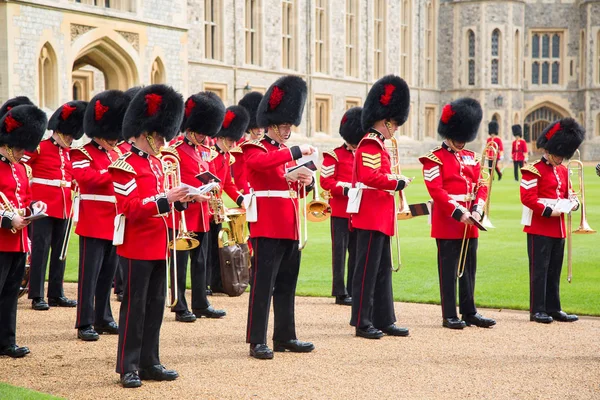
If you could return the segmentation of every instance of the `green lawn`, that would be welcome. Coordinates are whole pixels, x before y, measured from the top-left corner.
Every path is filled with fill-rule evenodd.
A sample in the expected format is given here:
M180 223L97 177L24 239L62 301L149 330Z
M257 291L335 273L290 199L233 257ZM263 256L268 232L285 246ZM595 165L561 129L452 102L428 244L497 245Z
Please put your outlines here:
M13 386L4 383L0 383L0 399L5 400L51 400L59 399L61 398L42 393L33 391L26 389Z
M480 240L476 293L477 305L496 308L528 309L528 266L525 237L520 224L522 206L519 200L519 183L514 181L511 164L505 171L504 179L493 183L490 217L496 228L482 233ZM395 300L439 304L439 296L435 241L429 237L429 227L426 216L401 222L402 269L393 275ZM566 311L591 315L600 315L600 304L598 290L600 283L599 255L594 250L600 241L599 235L573 235L573 281L570 285L566 280L566 255L565 260L561 294L563 307ZM328 222L309 223L309 241L303 253L298 289L298 295L315 296L329 296L331 292L331 244ZM587 195L586 200L588 222L594 230L600 228L600 181L592 167L586 167L585 171ZM405 170L404 175L417 177L406 193L410 203L425 202L428 198L420 170ZM77 236L73 236L69 251L69 258L65 281L77 281ZM581 213L574 214L573 225L578 226Z

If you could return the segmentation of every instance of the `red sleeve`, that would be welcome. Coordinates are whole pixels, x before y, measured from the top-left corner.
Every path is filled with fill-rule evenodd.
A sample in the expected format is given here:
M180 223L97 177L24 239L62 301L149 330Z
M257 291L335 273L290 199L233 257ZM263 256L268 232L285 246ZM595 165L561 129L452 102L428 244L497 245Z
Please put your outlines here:
M381 148L379 144L373 140L364 139L356 151L355 160L355 168L357 169L360 182L370 187L382 190L397 190L399 180L393 178L388 174L381 172L381 159L385 150Z
M529 208L538 215L546 215L548 212L547 208L551 210L552 209L539 202L538 189L538 182L539 176L525 169L521 169L522 177L520 187L520 198L523 205Z
M462 207L455 201L450 198L447 191L443 188L442 170L443 166L427 158L423 157L419 159L423 165L423 176L426 187L430 195L434 202L435 207L439 207L444 215L453 216L456 210L460 208L461 214L467 211L464 207Z
M504 152L503 143L502 139L500 137L496 136L494 139L498 146L498 152L499 156L502 156L503 152Z
M291 148L283 148L279 150L269 152L255 145L246 145L244 150L246 167L253 170L262 170L278 166L294 160Z
M240 196L242 196L236 185L233 181L231 170L231 165L225 165L225 178L223 184L223 189L232 200L239 204L241 201Z
M137 186L136 175L116 168L109 169L113 182L117 203L119 213L123 213L129 221L144 220L158 214L161 214L170 211L170 205L167 200L165 192L141 200Z
M71 150L72 166L72 172L73 178L79 184L85 183L85 186L93 190L97 188L101 188L111 184L112 180L111 176L108 172L108 170L98 170L91 166L91 162L87 156L77 149Z
M249 193L249 185L246 176L245 170L244 153L238 153L234 156L235 158L235 162L232 167L234 181L237 187L244 193Z
M337 177L338 162L335 158L325 152L324 155L323 162L322 162L320 174L319 183L322 189L329 191L332 195L337 196L344 196L344 183L347 187L351 187L351 183L345 182L340 182Z

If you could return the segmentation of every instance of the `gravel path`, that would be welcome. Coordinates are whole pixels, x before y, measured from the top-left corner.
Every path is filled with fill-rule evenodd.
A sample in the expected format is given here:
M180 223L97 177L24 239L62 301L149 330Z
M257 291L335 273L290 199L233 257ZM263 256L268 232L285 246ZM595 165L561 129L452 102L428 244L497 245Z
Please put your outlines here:
M297 330L300 339L314 341L317 350L309 354L276 353L274 360L255 360L248 357L248 347L244 341L248 295L237 298L212 296L213 306L226 308L228 315L224 320L202 319L190 324L176 322L172 313L166 311L161 336L162 363L179 371L180 378L173 382L147 382L139 389L122 389L114 372L117 336L102 336L98 342L86 343L77 340L74 327L75 310L53 308L45 313L31 310L29 301L21 299L19 304L17 340L20 345L30 346L32 354L21 360L2 358L0 364L0 381L72 399L345 399L372 398L376 399L471 398L508 399L600 399L600 318L585 318L573 324L556 323L544 325L528 322L528 313L514 311L482 310L484 315L497 319L498 325L491 329L468 328L463 331L453 331L442 328L439 306L418 304L395 303L400 326L410 327L411 336L407 338L384 337L381 341L355 338L348 322L350 308L333 305L333 298L296 298ZM71 298L75 297L76 284L66 284L66 291ZM113 313L118 315L119 303L113 302Z

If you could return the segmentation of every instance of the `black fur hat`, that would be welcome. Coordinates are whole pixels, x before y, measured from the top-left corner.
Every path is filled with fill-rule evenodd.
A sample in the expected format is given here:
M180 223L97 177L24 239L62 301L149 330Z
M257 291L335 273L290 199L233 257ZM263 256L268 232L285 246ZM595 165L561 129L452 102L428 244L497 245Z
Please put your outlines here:
M19 105L33 105L33 104L28 97L24 96L17 96L6 101L0 108L0 118L4 116L11 109Z
M45 112L33 105L20 105L11 108L0 120L0 146L6 145L11 148L18 148L33 151L37 148L46 130L48 120Z
M83 136L84 130L84 116L88 103L84 101L71 101L58 108L50 118L48 124L48 129L52 131L59 132L62 134L72 136L74 140L78 140Z
M488 123L488 134L498 134L499 130L499 125L497 121L495 120L493 120Z
M362 128L361 117L362 111L362 107L354 107L347 110L343 116L340 125L339 132L343 139L348 143L352 145L357 145L364 136L366 131Z
M403 79L394 75L387 75L375 82L369 92L365 101L362 113L362 127L367 132L377 121L384 120L393 120L400 126L406 122L410 108L410 94L409 87Z
M115 90L109 90L97 94L91 101L85 113L84 122L84 129L87 136L91 138L95 137L110 140L117 140L121 135L124 116L130 101L123 91Z
M512 125L511 129L514 136L518 136L521 137L522 135L522 130L521 125L517 124L513 125Z
M226 109L221 99L215 93L206 91L192 95L188 98L185 104L185 113L181 128L182 133L188 130L194 133L202 134L213 138L220 130L225 117Z
M131 101L135 96L143 87L144 86L136 86L130 88L124 92L125 97L126 95L127 108L129 104ZM122 128L119 137L119 141L129 140L132 137L125 137L123 131Z
M221 129L216 135L216 137L220 137L229 138L237 141L241 139L247 129L250 117L246 108L239 106L231 106L227 108Z
M280 78L271 85L259 104L256 117L258 127L266 128L273 125L290 124L296 126L300 125L306 100L307 92L307 86L305 81L301 77L289 75Z
M470 98L460 98L444 106L438 127L438 132L441 137L461 142L471 142L476 138L483 115L481 106L477 100Z
M244 107L247 111L250 118L247 130L258 128L257 120L256 116L258 107L263 97L261 93L255 91L246 94L239 102L238 105Z
M139 137L143 132L151 133L155 132L169 141L174 138L177 133L180 126L184 110L184 105L182 96L171 87L160 84L153 84L140 89L131 101L124 116L123 127L124 136L129 137Z
M572 118L565 118L549 125L537 139L537 147L545 149L550 154L566 158L571 158L576 150L581 144L585 138L585 129L581 126Z

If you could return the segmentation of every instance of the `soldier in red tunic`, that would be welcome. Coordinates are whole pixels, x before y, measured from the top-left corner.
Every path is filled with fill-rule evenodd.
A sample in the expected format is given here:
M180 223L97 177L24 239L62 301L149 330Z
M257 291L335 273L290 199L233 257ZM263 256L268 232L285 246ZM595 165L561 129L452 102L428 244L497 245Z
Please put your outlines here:
M40 212L46 211L46 203L32 200L27 171L28 167L19 162L25 151L34 151L46 130L47 118L43 111L32 105L17 105L13 104L0 120L0 192L3 196L0 200L0 267L0 354L15 358L23 357L31 351L26 347L19 347L16 343L16 319L19 288L25 272L26 254L29 250L27 231L29 222L24 217Z
M315 348L312 343L297 340L295 327L294 302L300 262L299 239L299 227L300 221L298 197L311 190L314 184L313 174L300 174L298 180L286 179L286 168L295 166L294 160L313 153L315 149L308 145L293 146L289 148L285 145L291 134L291 125L298 126L301 121L307 93L306 83L298 76L285 76L278 79L269 89L258 107L257 116L257 125L268 129L263 139L249 141L243 144L249 183L254 192L246 200L247 218L250 223L251 241L254 255L249 305L246 342L250 344L250 356L259 359L273 359L273 351L266 345L269 310L272 296L274 304L274 325L273 342L275 351L310 352Z
M109 167L117 200L118 213L124 217L123 231L115 231L115 240L122 235L122 244L117 246L117 252L124 266L124 294L120 312L119 335L116 372L120 374L123 387L130 388L142 386L141 380L175 380L178 376L176 371L164 369L159 360L159 337L165 303L168 244L167 220L173 206L183 211L181 200L186 202L188 190L180 186L165 192L165 179L162 162L158 157L162 146L176 135L181 123L184 107L182 96L166 85L150 85L140 90L132 100L124 117L123 130L135 138L131 151L121 157Z
M329 202L332 211L330 224L332 244L332 295L336 297L335 304L352 306L352 279L354 271L356 250L356 232L350 228L350 215L346 212L348 201L348 192L352 185L352 171L354 163L354 152L365 132L362 127L361 122L362 107L354 107L345 112L340 124L339 133L345 141L343 145L324 153L321 167L320 184L323 189L328 191L330 198ZM347 283L344 287L344 273L346 261L346 253L348 253Z
M205 196L199 201L190 203L185 211L185 219L187 230L194 233L196 239L200 242L199 246L189 251L177 251L177 276L179 301L171 311L176 313L176 320L182 322L192 322L203 316L209 318L223 318L226 314L225 310L215 309L207 299L207 260L209 255L210 241L209 231L211 218L207 201L209 196ZM220 130L225 114L225 107L219 97L211 92L202 92L189 97L185 104L185 111L182 129L185 135L183 139L173 144L168 150L180 160L181 177L182 183L197 187L202 184L195 176L213 169L210 162L217 154L204 144L207 137L213 136ZM190 262L192 312L190 312L185 295L188 257ZM176 228L180 228L178 220ZM173 222L169 219L169 225Z
M502 179L502 174L499 163L503 160L503 144L502 139L498 136L499 130L499 125L496 120L492 120L488 125L488 132L490 136L487 139L486 143L493 142L497 145L498 152L496 156L496 161L495 170L498 175L498 180ZM488 164L488 168L490 171L490 175L493 175L494 171L491 171L493 160L493 153L490 151L487 152Z
M256 120L256 112L259 104L263 97L262 93L256 92L250 92L243 97L239 102L238 105L244 107L248 113L250 118L249 121L245 136L238 141L238 145L229 151L235 156L235 163L232 167L233 175L235 184L242 194L249 194L250 188L246 174L245 159L243 156L243 143L249 140L261 140L264 134L263 128L259 127Z
M578 200L570 190L569 171L562 163L564 159L571 158L584 139L585 131L574 119L566 118L549 125L537 140L537 147L544 150L542 158L534 163L523 168L520 189L520 197L524 207L522 222L525 226L523 231L527 233L527 247L529 259L530 285L530 320L540 323L549 323L553 321L572 322L579 318L575 315L569 315L562 311L559 290L566 232L563 211L556 210L558 201L572 201L572 210L576 210L579 206Z
M515 139L512 143L512 157L514 168L514 176L516 181L519 181L519 171L523 166L526 161L527 163L528 153L527 142L521 138L522 134L522 129L520 125L512 125L512 131Z
M47 217L33 222L29 233L32 245L29 291L28 296L32 301L32 309L37 310L48 310L49 306L76 307L77 302L64 297L63 282L66 260L60 260L60 255L67 231L68 221L72 216L72 174L70 154L71 141L80 139L83 135L83 116L88 102L72 101L58 108L49 120L48 129L53 131L53 135L48 139L41 142L37 150L27 152L23 159L32 169L32 193L34 198L45 202L48 206ZM50 250L50 267L48 286L48 304L44 300L44 281Z
M97 341L101 333L118 334L118 327L113 318L110 303L110 293L118 263L115 246L113 246L114 223L116 215L116 202L111 175L108 171L108 166L118 159L121 154L116 145L121 132L123 119L129 102L123 92L116 90L109 90L94 96L84 114L84 128L86 135L92 139L88 144L71 150L73 177L80 189L80 199L78 221L75 233L79 235L79 264L77 313L75 327L78 331L78 338L85 341Z
M231 169L234 164L237 160L230 152L246 131L250 116L244 107L240 106L231 106L227 108L221 129L215 137L216 142L212 149L217 153L216 157L212 160L213 168L216 176L221 182L216 194L215 195L218 199L222 199L223 191L241 208L243 201L243 196L241 192L233 181ZM213 293L223 292L220 267L220 263L218 247L218 235L222 228L222 216L213 215L211 222L210 235L209 267L211 271L210 287Z
M404 80L397 76L389 75L377 81L369 91L361 115L362 129L367 133L357 146L352 180L353 190L358 196L351 195L349 201L354 203L360 197L360 204L351 214L351 224L356 233L356 264L353 278L352 297L352 315L350 323L355 329L356 336L371 339L379 339L385 334L392 336L409 336L409 330L395 325L396 319L394 308L392 282L391 237L395 235L396 213L394 197L410 183L410 179L400 175L392 174L390 154L385 146L385 140L392 138L399 126L403 125L407 120L410 106L410 95L408 86Z
M452 329L462 329L466 326L491 327L496 323L493 319L485 318L477 313L474 301L474 292L476 269L476 257L479 233L471 218L480 221L483 215L483 207L487 198L487 186L480 182L481 176L480 157L475 153L464 148L465 144L475 139L482 119L482 108L476 100L469 98L462 98L444 106L438 128L439 135L444 138L443 144L418 159L423 165L423 175L427 189L433 200L431 237L436 239L438 251L438 268L443 321L443 326ZM456 287L457 273L463 240L468 240L464 273L459 279L459 308L463 320L457 319L456 306Z

